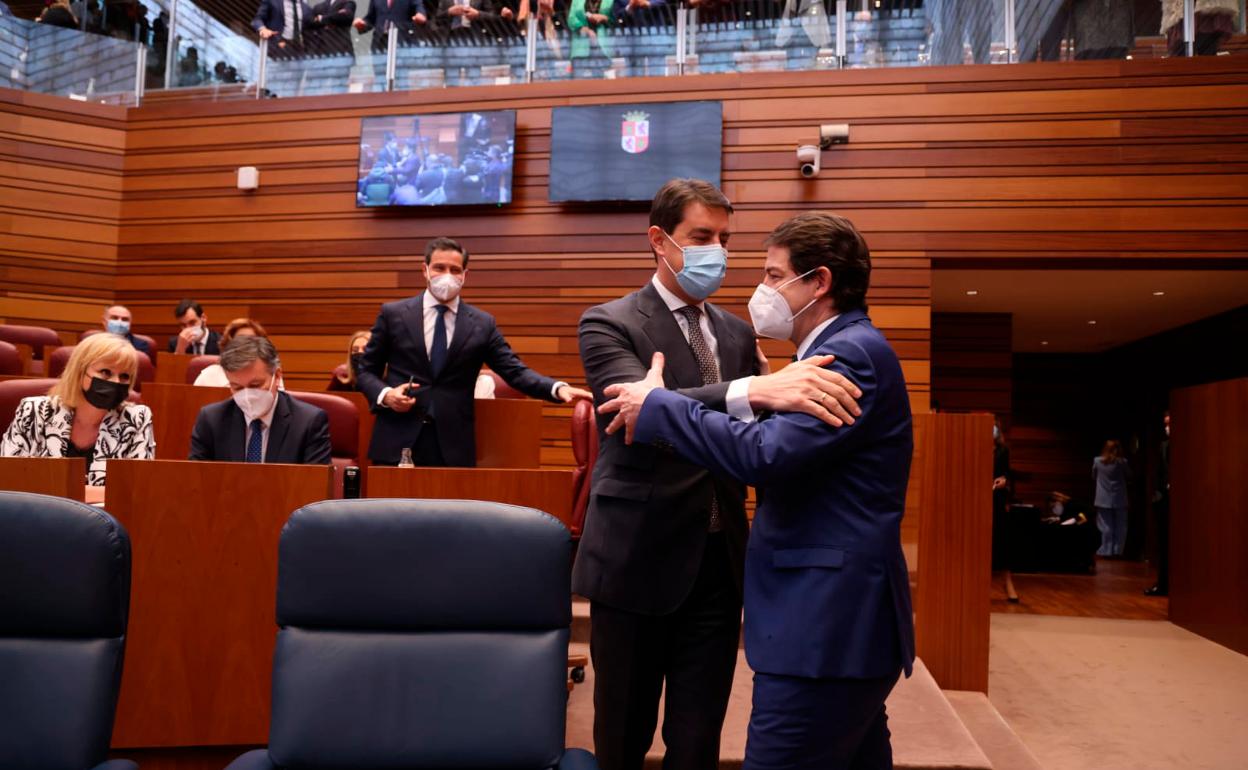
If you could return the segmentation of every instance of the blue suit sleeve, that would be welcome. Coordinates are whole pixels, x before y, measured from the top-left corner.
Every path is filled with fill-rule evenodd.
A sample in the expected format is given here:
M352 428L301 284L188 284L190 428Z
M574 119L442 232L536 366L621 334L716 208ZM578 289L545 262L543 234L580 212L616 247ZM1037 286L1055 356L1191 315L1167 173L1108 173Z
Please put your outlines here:
M305 450L304 464L330 464L332 457L332 447L329 429L328 415L323 410L319 410L309 430L309 441Z
M838 358L829 368L839 371L859 386L863 394L859 401L862 413L853 424L835 428L814 417L801 413L778 413L763 420L747 423L709 409L693 400L662 389L651 390L642 408L634 433L635 442L665 442L688 461L753 486L768 486L811 472L818 464L834 462L852 446L873 418L877 381L876 374L867 354L855 345L853 350L830 350Z
M251 23L252 29L258 32L261 28L266 27L270 29L275 29L270 24L271 18L271 5L270 0L261 0L256 13ZM274 31L280 31L279 28Z
M370 340L366 347L357 379L360 391L367 397L371 409L375 410L377 398L386 386L382 379L390 353L391 341L388 322L384 307L379 313L371 332Z

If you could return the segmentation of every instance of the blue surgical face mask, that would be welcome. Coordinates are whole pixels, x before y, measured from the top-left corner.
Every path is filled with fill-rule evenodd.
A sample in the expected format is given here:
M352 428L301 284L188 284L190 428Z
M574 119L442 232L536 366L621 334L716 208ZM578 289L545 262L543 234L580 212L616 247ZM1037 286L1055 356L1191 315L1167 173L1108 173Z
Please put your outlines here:
M108 319L106 322L106 328L109 333L124 336L130 331L130 322L125 320L117 319Z
M719 288L726 273L727 253L725 248L719 244L697 245L682 247L674 241L670 235L663 233L673 244L682 251L684 263L682 269L678 272L672 269L670 263L663 257L664 263L676 278L677 282L687 295L699 302L705 300Z

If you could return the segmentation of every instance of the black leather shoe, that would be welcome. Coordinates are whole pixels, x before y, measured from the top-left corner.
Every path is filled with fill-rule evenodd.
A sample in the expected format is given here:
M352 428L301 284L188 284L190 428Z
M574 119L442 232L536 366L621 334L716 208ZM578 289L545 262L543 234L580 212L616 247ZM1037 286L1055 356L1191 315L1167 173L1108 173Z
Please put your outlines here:
M1168 591L1157 584L1144 590L1143 592L1146 596L1161 597L1168 596Z

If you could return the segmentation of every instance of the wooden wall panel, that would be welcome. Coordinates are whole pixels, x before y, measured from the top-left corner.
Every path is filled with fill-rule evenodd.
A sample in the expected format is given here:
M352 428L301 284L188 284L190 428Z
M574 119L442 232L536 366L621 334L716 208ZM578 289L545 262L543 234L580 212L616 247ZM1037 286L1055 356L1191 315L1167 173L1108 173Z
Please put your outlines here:
M1243 429L1248 423L1248 378L1174 390L1171 395L1171 521L1175 523L1170 530L1170 620L1243 654L1248 654L1248 515L1248 433Z
M783 218L803 209L835 209L858 223L873 249L872 314L903 357L916 411L926 410L930 392L930 270L934 267L1241 265L1248 222L1248 59L1223 57L1204 59L710 75L682 79L654 78L451 89L284 100L153 103L124 113L54 100L67 116L24 106L20 121L44 138L8 155L48 172L24 188L45 207L50 182L90 191L93 200L65 201L55 261L37 262L50 228L23 223L5 229L4 254L30 256L20 277L37 297L24 313L53 315L52 298L76 297L63 308L62 326L86 326L101 288L116 280L114 295L135 311L136 330L162 337L173 330L171 308L182 295L203 301L216 328L239 314L259 318L279 340L295 387L320 387L352 330L370 325L381 302L412 295L422 288L419 256L426 239L443 234L462 239L474 255L465 297L495 315L522 357L553 375L580 380L574 328L583 309L641 286L653 268L644 243L645 207L567 207L546 203L552 106L676 99L720 99L724 104L723 189L737 205L730 272L718 299L741 317L762 264L764 235ZM517 109L517 149L513 204L499 209L395 212L354 209L353 199L359 120L364 116L480 109ZM819 122L850 122L851 143L824 153L824 173L816 180L801 180L792 153L797 144L814 141ZM543 458L551 466L570 463L565 407L548 407ZM243 164L261 168L262 188L253 194L234 190L235 169ZM788 346L768 342L767 354L782 363ZM86 143L74 122L88 122L99 135ZM10 192L0 217L19 209ZM90 271L115 255L115 269Z
M125 110L119 107L76 103L65 99L0 89L0 322L48 326L73 338L84 327L98 325L104 305L111 303L114 294L125 141Z
M1012 401L1012 316L1008 313L932 313L932 402L943 411L966 412L987 412L1008 419Z

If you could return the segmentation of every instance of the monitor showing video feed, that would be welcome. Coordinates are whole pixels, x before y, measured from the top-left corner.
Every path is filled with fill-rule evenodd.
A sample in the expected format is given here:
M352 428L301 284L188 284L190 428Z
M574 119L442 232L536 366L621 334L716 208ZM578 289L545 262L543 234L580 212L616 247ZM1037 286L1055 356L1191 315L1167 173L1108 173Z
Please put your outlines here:
M356 197L357 207L386 207L503 204L511 202L515 128L515 111L501 111L371 117L362 119Z
M693 177L719 185L721 176L722 104L717 101L602 105L553 108L552 116L551 155L549 198L550 202L602 201L650 201L661 186L672 178Z

